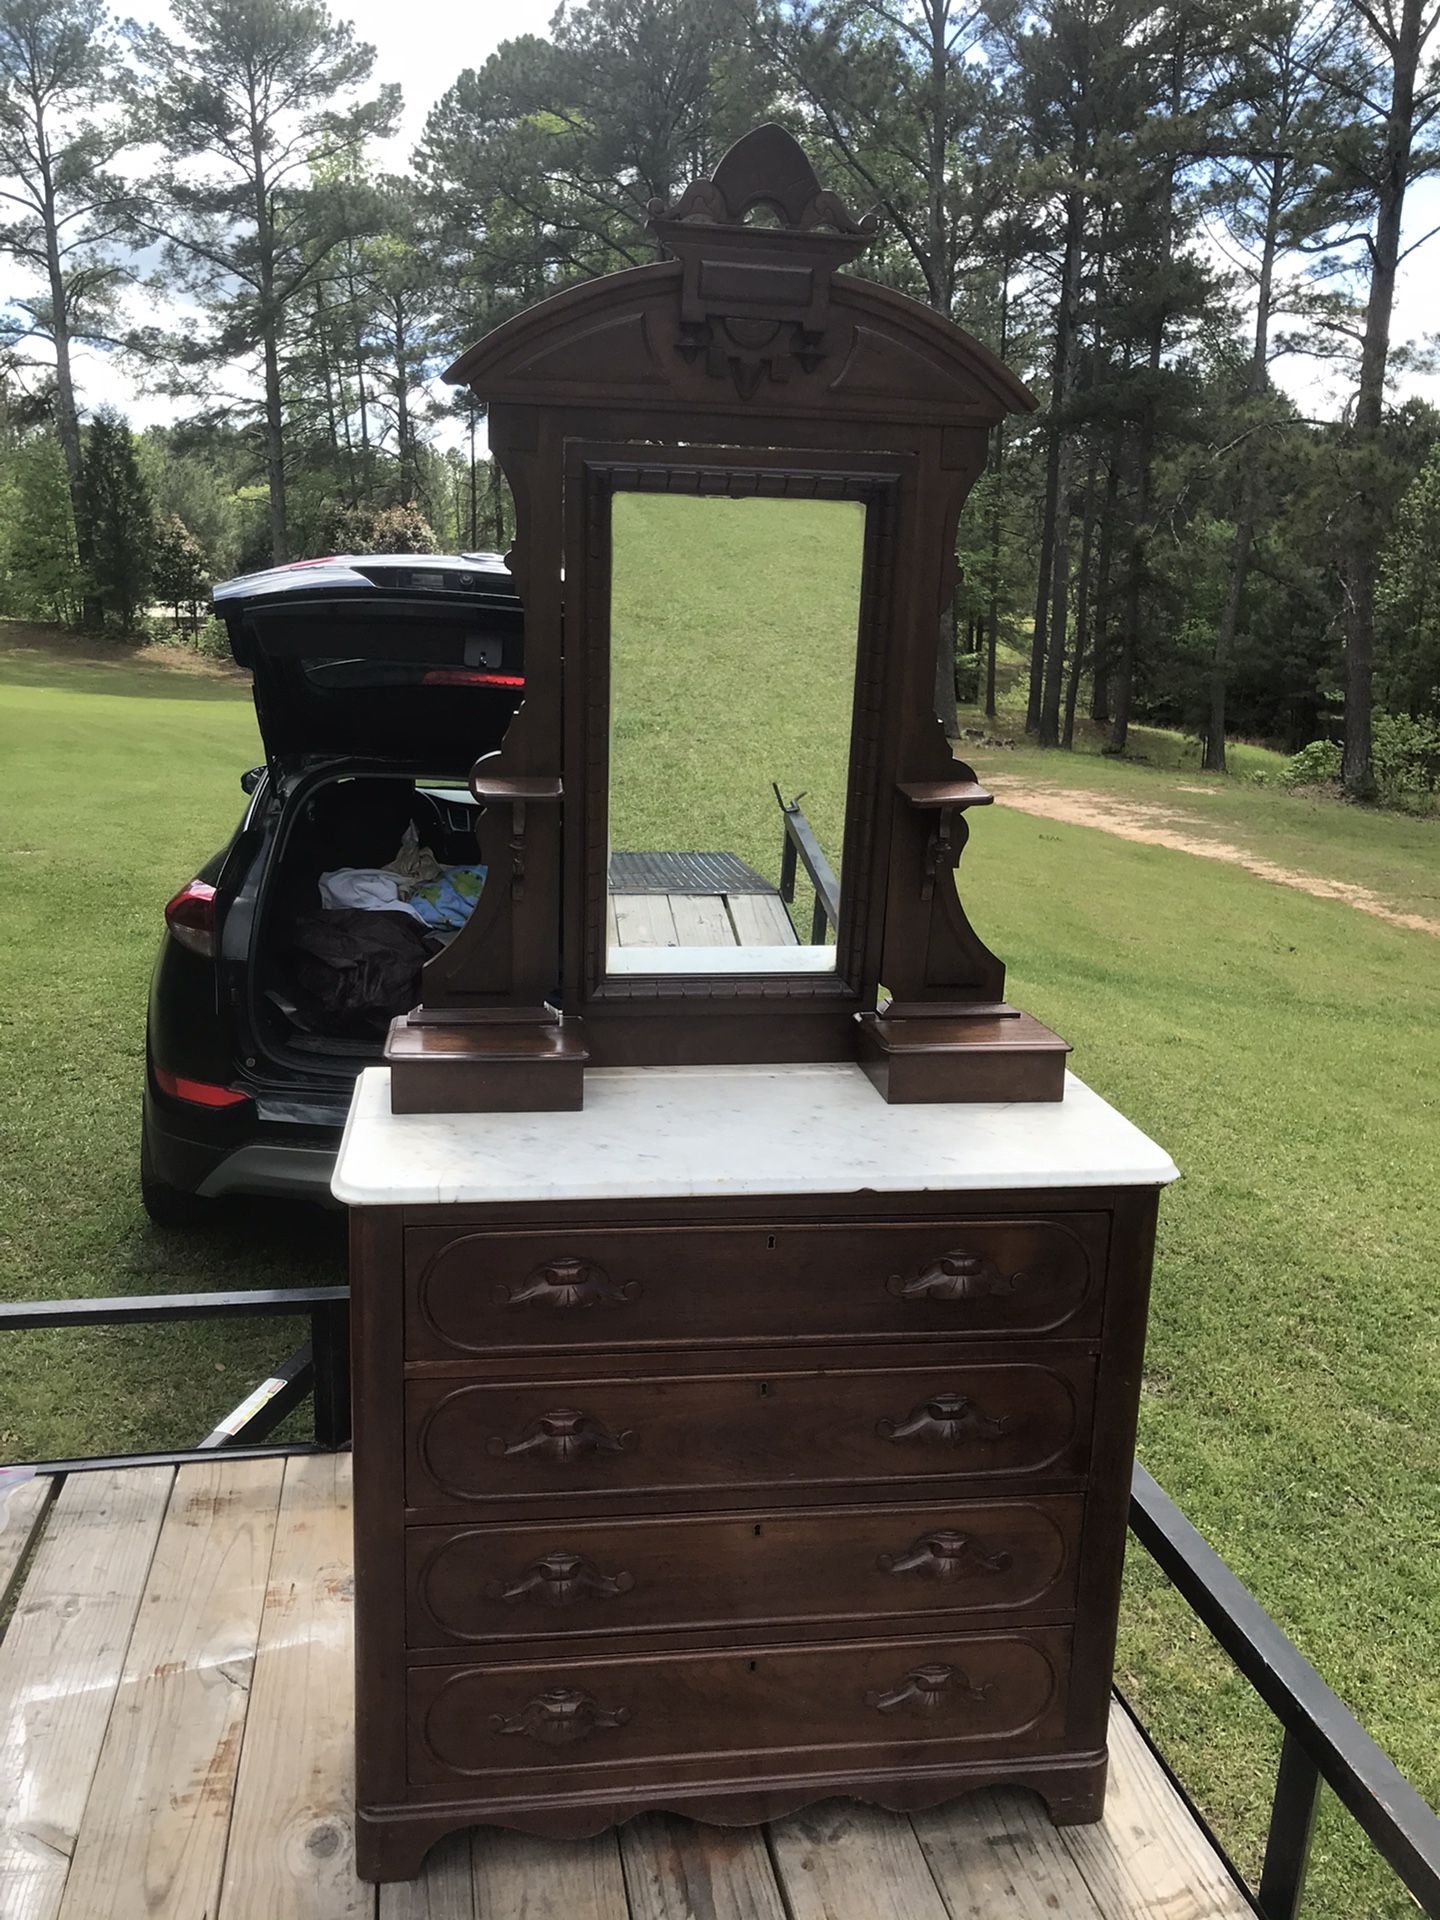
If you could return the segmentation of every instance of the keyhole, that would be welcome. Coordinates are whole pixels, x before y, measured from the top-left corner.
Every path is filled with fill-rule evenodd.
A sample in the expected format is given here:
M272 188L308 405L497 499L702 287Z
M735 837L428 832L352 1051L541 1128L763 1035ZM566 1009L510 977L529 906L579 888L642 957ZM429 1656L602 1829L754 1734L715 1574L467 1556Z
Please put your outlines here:
M767 1250L773 1250L776 1245L776 1237L773 1233L767 1236Z
M758 1670L758 1664L755 1660L748 1661L748 1670L753 1673Z
M763 1528L760 1524L756 1524L753 1529L754 1537L762 1537Z
M758 1389L759 1395L763 1397L767 1396L770 1390L769 1383L760 1383Z

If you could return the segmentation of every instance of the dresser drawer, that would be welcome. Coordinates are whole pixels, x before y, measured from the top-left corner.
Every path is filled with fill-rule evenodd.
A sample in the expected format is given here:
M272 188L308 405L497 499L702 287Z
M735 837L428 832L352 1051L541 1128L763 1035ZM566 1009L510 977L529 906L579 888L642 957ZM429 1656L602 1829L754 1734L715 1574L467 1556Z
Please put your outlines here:
M1003 1610L1015 1618L1068 1613L1074 1606L1082 1498L1052 1496L1023 1501L798 1511L771 1510L743 1515L459 1528L417 1527L407 1532L407 1640L411 1648L658 1631L723 1631L742 1626L935 1617Z
M444 1784L460 1778L498 1776L519 1782L528 1774L558 1770L617 1778L637 1763L736 1760L781 1751L795 1769L822 1764L832 1750L868 1750L888 1765L937 1760L1004 1739L1015 1752L1057 1741L1063 1730L1069 1630L1037 1628L1022 1632L737 1653L645 1656L537 1664L413 1667L407 1681L408 1766L411 1784Z
M406 1233L406 1351L415 1360L470 1353L673 1343L685 1346L785 1338L834 1339L979 1334L1089 1333L1098 1327L1107 1238L1107 1215L1082 1214L855 1225L452 1233L416 1227Z
M775 1369L755 1373L660 1375L485 1384L413 1379L407 1384L407 1493L413 1510L457 1501L524 1502L539 1509L617 1493L738 1495L748 1490L835 1487L1022 1475L1081 1476L1087 1463L1094 1362L1082 1353L1014 1363Z

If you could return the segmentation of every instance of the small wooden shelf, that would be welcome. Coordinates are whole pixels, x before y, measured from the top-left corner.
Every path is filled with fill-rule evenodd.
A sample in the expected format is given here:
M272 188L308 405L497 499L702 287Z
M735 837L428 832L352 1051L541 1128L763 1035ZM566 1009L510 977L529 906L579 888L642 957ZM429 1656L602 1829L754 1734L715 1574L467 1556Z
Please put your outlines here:
M897 782L897 789L914 808L924 811L936 811L944 809L963 809L973 806L992 804L994 796L972 779L938 782Z
M562 798L563 788L560 777L513 777L472 773L469 784L475 799L482 804L511 802L530 803L558 802Z

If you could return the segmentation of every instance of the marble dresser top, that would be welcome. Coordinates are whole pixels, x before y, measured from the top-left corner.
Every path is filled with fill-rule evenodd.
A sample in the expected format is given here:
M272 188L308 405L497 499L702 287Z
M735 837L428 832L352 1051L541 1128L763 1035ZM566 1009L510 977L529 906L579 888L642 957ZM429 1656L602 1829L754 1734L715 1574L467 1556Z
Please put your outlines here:
M391 1115L388 1069L369 1068L359 1076L332 1183L335 1198L352 1206L781 1194L1165 1185L1179 1176L1169 1156L1072 1074L1062 1103L887 1105L857 1065L781 1066L618 1068L586 1072L584 1109L562 1113Z

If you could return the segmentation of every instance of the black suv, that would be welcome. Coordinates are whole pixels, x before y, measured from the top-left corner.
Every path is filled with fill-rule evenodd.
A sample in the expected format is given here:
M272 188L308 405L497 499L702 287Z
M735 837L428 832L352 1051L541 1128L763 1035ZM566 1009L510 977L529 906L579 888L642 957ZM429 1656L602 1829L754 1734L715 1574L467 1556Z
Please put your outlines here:
M142 1199L152 1219L167 1224L203 1219L208 1199L237 1193L324 1197L356 1073L379 1056L388 1019L415 1002L419 965L452 934L479 885L475 806L464 780L476 758L498 746L524 691L521 605L498 555L457 556L342 557L296 563L222 584L212 596L237 661L251 672L266 762L240 778L248 802L232 839L170 900L150 993L141 1159Z

